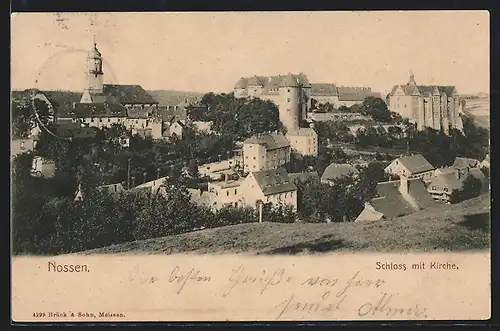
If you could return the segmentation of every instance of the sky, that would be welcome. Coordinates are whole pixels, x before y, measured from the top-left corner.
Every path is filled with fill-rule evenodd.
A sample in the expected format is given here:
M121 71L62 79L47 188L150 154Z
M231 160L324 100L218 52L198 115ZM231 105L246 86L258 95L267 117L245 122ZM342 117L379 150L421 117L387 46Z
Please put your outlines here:
M11 89L35 88L82 91L84 87L85 58L95 39L104 59L104 83L138 84L149 90L158 89L200 92L230 92L239 78L257 75L273 75L304 72L311 83L333 83L339 86L359 86L370 87L377 92L386 93L396 84L406 84L410 70L414 73L417 84L455 85L460 94L489 92L489 13L485 11L360 11L356 12L274 12L92 13L13 13L11 24Z

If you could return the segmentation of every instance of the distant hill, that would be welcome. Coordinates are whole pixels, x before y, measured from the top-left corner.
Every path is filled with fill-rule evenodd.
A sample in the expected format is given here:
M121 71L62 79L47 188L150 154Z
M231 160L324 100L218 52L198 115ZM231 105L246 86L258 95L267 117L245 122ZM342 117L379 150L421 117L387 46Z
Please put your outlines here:
M142 253L163 254L188 253L239 253L244 252L252 254L305 254L335 251L348 251L352 252L367 251L385 252L406 251L445 251L484 250L490 248L490 194L484 195L453 205L441 205L403 217L375 222L357 223L350 222L342 223L301 224L259 223L249 223L202 230L189 233L120 244L84 252L79 254L138 254Z
M160 105L167 106L174 106L184 102L188 99L188 101L198 101L203 97L204 93L194 92L181 91L169 90L148 90L147 92L156 100L158 101Z

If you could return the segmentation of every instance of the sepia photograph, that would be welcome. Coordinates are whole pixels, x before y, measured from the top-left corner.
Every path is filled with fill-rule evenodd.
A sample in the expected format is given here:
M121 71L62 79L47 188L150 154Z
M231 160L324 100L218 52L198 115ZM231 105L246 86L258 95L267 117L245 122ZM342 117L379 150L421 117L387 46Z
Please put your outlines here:
M376 254L483 254L489 263L490 241L490 68L489 20L488 11L378 11L338 12L314 12L13 13L11 28L11 242L13 258L22 261L49 259L31 266L45 272L42 288L55 273L62 283L79 273L105 277L98 267L112 272L110 259L141 256L154 259L205 256L203 264L224 256L259 259L297 258L314 271L316 255L339 254L382 256ZM370 262L370 272L415 270L434 269L438 273L464 272L459 258L409 262L379 258ZM166 272L168 283L209 283L213 277L200 270L181 275L182 265ZM124 317L123 309L112 312L81 312L81 319ZM27 293L31 285L25 265L12 280ZM68 313L37 311L34 306L28 317L65 318ZM293 296L275 302L282 313L292 313ZM354 275L359 287L379 287L385 280L360 280ZM489 292L489 264L484 268L466 271L482 273ZM354 308L359 319L371 310L366 305ZM425 319L417 307L405 317ZM233 275L246 272L235 263L229 268ZM295 311L312 309L306 304L296 303ZM284 282L286 272L285 268L272 274L276 275ZM318 264L324 271L336 258ZM387 313L384 318L400 318L403 313ZM148 277L143 282L156 282L157 276ZM91 296L85 291L86 304L91 305ZM249 298L254 309L260 302ZM385 292L382 302L392 296ZM356 264L343 264L347 270Z

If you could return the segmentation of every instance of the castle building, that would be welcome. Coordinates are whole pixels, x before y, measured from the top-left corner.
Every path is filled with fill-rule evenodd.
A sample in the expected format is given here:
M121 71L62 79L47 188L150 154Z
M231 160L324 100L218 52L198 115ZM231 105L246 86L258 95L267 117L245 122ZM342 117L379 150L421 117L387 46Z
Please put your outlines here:
M390 110L399 113L402 117L407 118L417 125L417 129L421 130L427 127L437 130L443 130L446 134L451 129L463 130L463 126L460 115L462 111L460 99L454 86L424 85L417 85L415 81L413 73L411 73L408 83L404 85L395 85L389 94L386 100Z
M103 58L95 42L86 59L86 85L79 101L75 103L75 92L59 92L57 100L51 100L51 107L58 108L56 114L58 122L70 121L74 123L80 123L87 126L100 128L109 127L115 124L122 124L134 134L139 134L157 139L162 139L162 120L154 115L158 113L158 102L139 85L128 85L104 84ZM68 103L69 99L73 99L73 103Z
M278 107L280 120L285 128L286 136L280 136L279 141L287 141L287 150L291 148L303 155L317 155L317 135L311 127L303 128L301 126L306 118L311 105L311 85L304 74L301 73L297 75L290 74L283 76L276 76L266 77L256 76L249 78L241 78L235 86L234 92L236 97L257 97L274 102ZM272 135L268 135L259 138L253 137L246 141L243 150L244 156L245 170L250 171L254 171L266 169L270 169L283 164L282 160L290 157L289 152L270 157L265 156L276 149L270 146L275 144L269 142L274 139ZM258 148L250 149L254 144L260 144ZM254 158L258 162L253 162ZM250 141L256 141L251 144Z
M255 76L248 78L241 77L234 87L234 94L236 98L255 97L274 102L278 106L280 119L284 126L289 130L295 129L299 127L303 119L306 118L311 105L310 101L311 87L305 75L302 73L298 74L293 74L273 76L268 77L262 76Z

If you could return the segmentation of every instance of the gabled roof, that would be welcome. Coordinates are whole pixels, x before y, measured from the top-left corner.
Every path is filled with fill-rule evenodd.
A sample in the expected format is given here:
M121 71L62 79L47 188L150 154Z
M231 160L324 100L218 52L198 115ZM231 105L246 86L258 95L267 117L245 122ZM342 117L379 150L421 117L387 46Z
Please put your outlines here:
M337 87L338 96L340 101L364 101L364 99L371 96L376 97L381 95L376 93L372 92L371 88L365 87Z
M327 166L323 173L321 177L321 180L325 181L329 181L337 179L344 176L348 176L352 175L360 173L359 172L355 167L349 164L342 164L332 163L328 166Z
M456 158L453 164L453 167L460 168L472 168L476 166L480 163L479 161L474 159L461 157L456 157Z
M447 172L434 177L428 187L428 191L444 191L445 187L450 193L455 189L461 189L465 180L469 175L480 180L483 186L483 191L486 187L485 183L487 182L486 178L480 169L474 168L463 174L458 168L455 172Z
M411 174L417 174L423 172L430 171L435 169L435 167L427 161L423 155L419 154L415 154L415 155L408 156L396 159L397 160L403 164L408 170Z
M414 211L410 204L404 200L404 199L401 195L397 195L393 197L385 197L375 198L370 201L370 204L373 206L374 210L384 215L385 218L393 218L407 215L413 213Z
M300 128L296 129L292 129L288 131L287 130L286 136L317 136L317 133L311 128Z
M456 94L456 90L455 86L437 86L439 92L444 93L449 97Z
M107 97L104 93L100 93L90 92L89 93L91 100L92 103L102 103L106 102L108 98Z
M289 142L284 135L280 134L271 133L267 133L263 134L258 134L251 137L245 140L243 144L255 144L264 145L267 150L271 150L290 146Z
M288 174L290 175L289 176L295 183L295 180L299 180L300 182L304 182L311 178L318 178L319 180L319 176L318 172L314 171L312 172L293 173Z
M333 84L313 83L315 84L311 84L311 96L338 96L337 88L335 84Z
M305 74L300 73L298 74L281 75L271 76L257 76L255 75L251 77L241 77L235 85L234 88L237 89L245 89L249 86L259 86L263 87L263 92L261 93L265 95L270 94L276 94L275 90L282 86L283 81L288 75L293 79L287 78L287 83L294 84L291 86L296 86L300 85L305 88L310 88L311 86Z
M251 172L257 182L261 190L265 196L282 193L298 190L296 186L284 168L278 168L276 169L264 170L256 172Z
M82 96L82 92L64 91L37 91L44 95L50 103L55 112L55 115L59 117L60 116L65 114L67 110L73 108L73 103L79 103Z
M178 105L188 99L189 102L197 102L201 100L203 96L203 93L191 92L180 91L166 90L150 90L146 92L148 92L154 99L158 101L159 105L164 106L173 106Z
M185 108L181 107L173 108L175 107L170 107L168 108L164 106L161 106L157 108L157 114L161 117L164 122L169 122L173 120L173 119L178 120L186 120L187 118L187 111Z
M158 104L158 102L145 90L139 85L126 85L108 84L103 85L103 91L106 96L111 98L114 102L124 104Z
M280 87L299 87L299 83L297 78L290 74L289 74L285 76L280 83Z
M264 77L252 76L254 77L250 77L247 82L247 86L261 86L263 87L265 83L265 79Z
M423 94L436 95L440 95L440 91L438 90L437 86L433 85L418 85L417 87L419 91Z
M246 80L244 79L246 78L241 77L236 84L235 83L234 89L242 89L246 88L247 84Z
M404 85L395 85L389 94L391 97L395 93L399 86L401 87L406 95L421 95L419 94L430 96L444 93L448 96L456 95L456 90L455 86L450 86L428 85L422 85L406 84Z
M402 216L410 214L416 211L415 207L400 193L400 188L401 182L397 180L395 181L381 182L377 184L376 190L378 197L371 200L370 203L374 208L377 211L383 214L386 218L390 218ZM425 187L424 182L420 179L410 179L408 182L408 194L419 209L424 209L436 205L436 203Z

